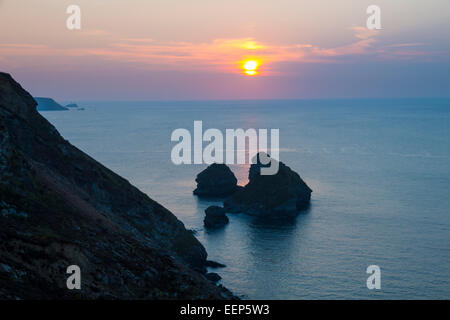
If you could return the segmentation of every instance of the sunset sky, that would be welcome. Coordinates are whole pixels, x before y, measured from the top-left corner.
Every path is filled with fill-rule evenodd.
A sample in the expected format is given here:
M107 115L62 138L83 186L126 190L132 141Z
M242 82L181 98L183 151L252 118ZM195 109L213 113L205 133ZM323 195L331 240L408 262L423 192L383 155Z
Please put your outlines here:
M388 0L367 1L361 0L324 1L282 0L161 0L157 1L129 0L0 0L0 71L11 73L34 96L47 96L64 100L97 100L244 99L372 97L450 96L450 1ZM382 30L371 31L366 28L366 7L376 3L381 9ZM81 7L81 30L68 30L66 9L71 3ZM250 76L244 73L242 67L248 59L258 61L257 74Z

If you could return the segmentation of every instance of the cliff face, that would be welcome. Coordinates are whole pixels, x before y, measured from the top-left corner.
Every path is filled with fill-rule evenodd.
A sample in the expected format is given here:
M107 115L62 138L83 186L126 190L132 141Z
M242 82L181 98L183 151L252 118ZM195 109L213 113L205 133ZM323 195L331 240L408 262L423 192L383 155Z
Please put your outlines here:
M215 286L202 275L207 255L205 249L173 214L134 187L127 181L106 168L73 146L61 137L55 128L36 111L36 101L6 73L0 73L0 298L119 298L231 298L231 294L224 288ZM82 290L67 290L66 285L66 268L70 265L79 265L82 273Z

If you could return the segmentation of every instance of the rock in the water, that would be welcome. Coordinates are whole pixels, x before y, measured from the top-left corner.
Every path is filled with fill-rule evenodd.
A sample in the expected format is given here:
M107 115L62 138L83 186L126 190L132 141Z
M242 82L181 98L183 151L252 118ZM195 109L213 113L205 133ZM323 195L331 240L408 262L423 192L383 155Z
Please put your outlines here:
M215 268L224 268L227 266L225 265L215 261L209 260L207 260L205 264L206 267Z
M273 175L261 175L261 168L269 166L261 164L258 154L258 160L256 164L252 164L249 173L249 183L241 190L234 194L224 202L224 206L227 212L240 212L252 215L263 216L295 216L300 211L307 208L310 202L311 194L312 191L296 172L293 171L283 163L279 161L279 169L277 173ZM274 158L270 161L276 161Z
M218 164L214 163L198 174L196 179L197 187L193 193L198 196L215 197L228 196L234 193L241 188L237 186L237 180L235 176L228 166L224 164Z
M80 107L75 103L72 103L68 104L64 107L69 108L74 108L78 109Z
M216 283L222 279L221 276L216 273L212 272L211 273L207 273L205 276L207 279L215 283Z
M204 219L204 223L205 227L210 228L218 228L228 224L229 220L225 213L226 212L223 207L213 206L209 206L205 211L206 215Z

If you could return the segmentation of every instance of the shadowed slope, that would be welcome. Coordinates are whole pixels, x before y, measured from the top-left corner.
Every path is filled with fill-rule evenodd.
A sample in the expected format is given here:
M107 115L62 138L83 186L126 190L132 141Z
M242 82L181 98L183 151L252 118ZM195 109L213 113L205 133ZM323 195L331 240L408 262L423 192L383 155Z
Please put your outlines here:
M36 101L6 73L0 73L0 290L0 298L96 298L100 297L125 298L213 298L233 297L227 290L213 285L199 272L204 272L207 254L204 248L173 214L123 179L64 140L52 125L36 111ZM80 265L82 272L82 291L71 291L66 289L66 267L73 264Z

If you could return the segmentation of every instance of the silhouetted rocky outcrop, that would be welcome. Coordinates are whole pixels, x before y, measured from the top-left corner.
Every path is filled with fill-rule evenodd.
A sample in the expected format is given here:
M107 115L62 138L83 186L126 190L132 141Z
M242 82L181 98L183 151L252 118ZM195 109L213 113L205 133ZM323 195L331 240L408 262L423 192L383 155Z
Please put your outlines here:
M293 171L283 163L279 161L279 169L277 173L273 175L261 175L261 168L267 166L262 164L259 160L259 154L257 163L251 165L249 173L249 183L242 189L235 193L224 202L224 207L227 212L240 212L252 215L263 216L294 216L300 211L306 209L309 205L312 191L301 178L297 173Z
M54 100L50 98L38 97L36 97L35 100L37 103L37 110L40 111L66 111L69 110L65 107L64 107L59 104Z
M209 260L206 261L206 266L212 268L224 268L227 266L225 265L215 261Z
M0 299L92 299L99 298L142 299L214 299L233 298L231 293L205 279L207 253L200 243L170 211L151 199L128 182L64 140L53 126L36 111L36 100L8 75L0 72ZM66 286L67 275L66 270L69 265L79 265L82 273L82 290L68 290Z
M216 206L209 206L205 211L204 225L208 228L218 228L228 224L229 220L225 213L225 212L224 208Z
M218 197L229 196L241 188L237 184L237 180L233 173L227 165L223 164L218 164L214 163L198 174L196 180L197 184L197 188L192 192L196 195L206 197Z
M205 276L207 279L215 283L221 280L222 279L221 276L216 273L212 272L211 273L207 273Z

